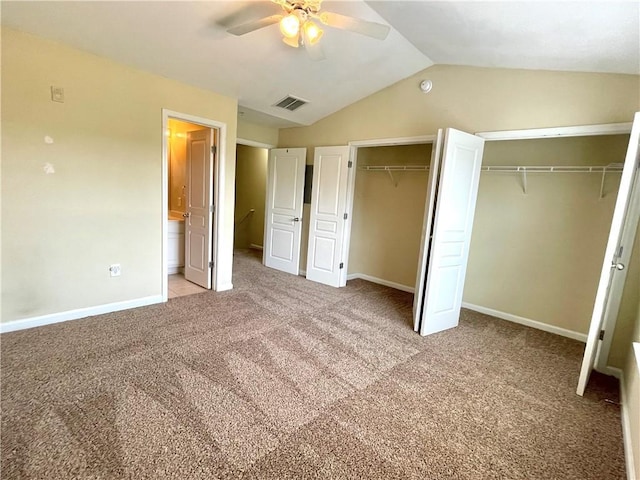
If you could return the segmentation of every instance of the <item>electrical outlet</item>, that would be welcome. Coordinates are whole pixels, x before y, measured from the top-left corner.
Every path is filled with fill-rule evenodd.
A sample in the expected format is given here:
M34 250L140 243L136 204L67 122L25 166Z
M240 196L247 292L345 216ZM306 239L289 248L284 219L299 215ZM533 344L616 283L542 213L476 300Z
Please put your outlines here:
M114 264L109 267L110 276L113 277L120 276L121 274L121 265L119 264Z

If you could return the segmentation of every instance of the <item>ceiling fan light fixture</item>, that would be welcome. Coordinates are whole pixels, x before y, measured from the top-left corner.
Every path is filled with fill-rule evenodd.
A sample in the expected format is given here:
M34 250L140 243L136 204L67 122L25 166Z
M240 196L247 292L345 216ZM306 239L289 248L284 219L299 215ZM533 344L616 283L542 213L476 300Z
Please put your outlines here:
M296 14L292 13L283 17L280 22L280 30L283 35L288 39L292 39L298 36L300 29L300 20Z
M323 34L323 30L316 25L315 23L308 19L303 25L303 30L304 34L305 42L307 42L311 45L315 45L319 41Z
M283 37L282 40L285 44L294 48L298 48L299 46L299 38L300 37L296 36L293 38Z

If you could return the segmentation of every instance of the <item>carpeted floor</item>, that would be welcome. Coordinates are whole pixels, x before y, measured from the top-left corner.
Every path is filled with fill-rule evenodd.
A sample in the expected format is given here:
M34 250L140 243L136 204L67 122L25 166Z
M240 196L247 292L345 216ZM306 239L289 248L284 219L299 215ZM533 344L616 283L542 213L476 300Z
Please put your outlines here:
M619 408L617 402L617 382L595 374L584 399L574 394L584 344L465 310L458 328L422 339L411 330L412 295L359 280L350 282L346 288L336 289L262 267L254 254L236 253L232 292L206 293L172 299L168 303L2 335L1 365L2 395L1 479L214 478L261 479L599 479L625 478Z

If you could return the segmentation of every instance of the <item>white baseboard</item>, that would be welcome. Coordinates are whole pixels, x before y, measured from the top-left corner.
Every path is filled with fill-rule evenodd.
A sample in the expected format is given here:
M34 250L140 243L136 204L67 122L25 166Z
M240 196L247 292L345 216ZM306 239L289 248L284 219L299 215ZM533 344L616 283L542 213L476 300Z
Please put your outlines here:
M625 384L624 375L619 376L620 384L621 410L621 420L622 426L624 451L626 467L627 479L631 480L636 478L635 466L632 441L631 423L628 408L628 406L625 401L626 397L626 386Z
M4 333L58 323L108 313L155 304L164 302L162 295L155 295L136 299L89 307L51 314L12 321L0 324L0 333Z
M261 251L263 250L263 246L255 244L250 244L249 248L252 249L261 250Z
M175 266L173 267L168 267L167 272L168 275L182 273L184 273L184 267Z
M299 274L297 275L301 276L306 277L306 270L299 269Z
M485 314L516 323L551 333L570 338L586 343L587 335L559 327L511 314L480 306L464 302L463 301L462 307Z
M362 279L367 281L410 293L414 293L414 287L408 286L394 282L382 279L365 274L356 273L347 275L347 280Z
M603 369L595 369L598 371L603 374L610 376L612 376L620 380L621 380L623 376L623 372L620 368L609 366L608 366Z

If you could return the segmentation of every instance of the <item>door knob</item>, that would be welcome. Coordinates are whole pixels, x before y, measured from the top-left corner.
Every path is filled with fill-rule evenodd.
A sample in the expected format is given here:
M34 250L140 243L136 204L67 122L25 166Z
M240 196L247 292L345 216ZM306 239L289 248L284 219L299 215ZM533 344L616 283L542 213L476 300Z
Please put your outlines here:
M189 218L191 214L190 212L186 212L188 213L184 213L182 216L185 218Z
M299 222L300 220L300 218L298 217L294 217L293 220L295 222Z
M622 270L624 270L625 266L624 264L620 263L612 263L612 265L611 267L621 271Z

